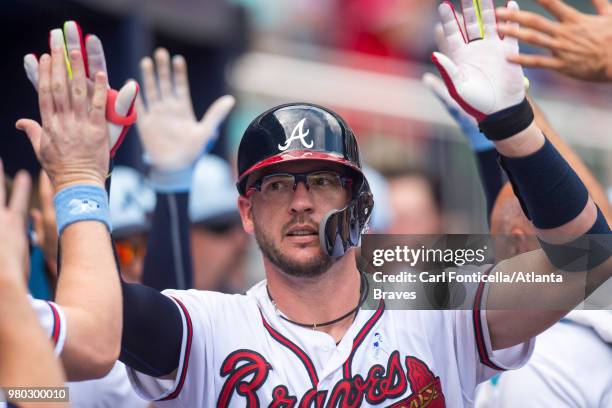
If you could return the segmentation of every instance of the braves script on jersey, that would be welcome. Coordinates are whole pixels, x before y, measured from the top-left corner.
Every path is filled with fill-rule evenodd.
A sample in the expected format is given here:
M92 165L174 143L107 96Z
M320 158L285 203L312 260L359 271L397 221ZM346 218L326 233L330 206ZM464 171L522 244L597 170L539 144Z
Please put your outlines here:
M149 377L130 368L128 374L135 388L146 398L162 400L159 406L204 407L356 407L376 405L399 407L452 407L471 406L475 387L500 369L516 368L525 362L533 349L533 341L492 353L484 312L458 311L408 311L386 310L382 302L376 310L361 310L340 343L336 345L331 336L292 324L281 319L267 295L264 281L258 284L245 295L226 295L214 292L168 290L163 292L173 299L182 312L184 329L181 360L175 381Z

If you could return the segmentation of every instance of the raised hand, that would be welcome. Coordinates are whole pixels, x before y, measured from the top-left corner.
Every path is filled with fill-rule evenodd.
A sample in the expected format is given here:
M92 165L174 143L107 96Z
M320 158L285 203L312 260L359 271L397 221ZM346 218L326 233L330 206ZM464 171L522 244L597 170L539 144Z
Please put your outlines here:
M446 54L434 52L432 59L439 70L451 96L465 111L480 122L489 115L519 104L525 97L523 72L520 66L506 61L509 55L518 54L519 49L517 40L508 36L502 40L498 35L492 0L484 0L477 2L470 0L462 0L466 32L463 32L453 7L450 3L446 2L438 6L448 49ZM518 4L514 1L509 1L507 8L518 11Z
M475 118L468 114L451 96L443 81L438 77L430 73L425 73L422 78L422 81L430 90L443 104L449 113L461 129L474 151L480 151L489 150L494 148L494 144L483 135L478 127L478 123ZM446 38L441 24L436 24L435 37L438 50L444 54L448 54L448 46L446 42Z
M500 33L527 43L549 50L552 55L538 55L516 54L508 56L508 60L526 67L547 68L578 79L593 81L612 81L612 4L607 0L592 0L598 15L583 14L560 0L538 0L538 3L554 16L558 20L555 21L531 12L500 8L496 10L498 19L513 23L519 23L521 27L514 24L502 24L498 27Z
M12 193L8 205L5 188L4 170L0 159L0 226L0 279L4 283L6 278L11 282L16 283L25 288L28 256L28 245L26 236L27 228L26 220L31 184L29 175L24 171L18 172L13 182Z
M30 119L20 119L15 126L25 132L29 138L38 159L51 181L56 192L71 185L82 183L103 186L109 164L109 131L106 120L107 78L104 72L95 73L93 90L90 96L87 87L87 80L83 56L80 50L72 50L69 55L72 72L72 80L68 81L64 47L53 45L51 56L43 53L38 65L38 86L39 104L42 126ZM134 92L137 88L134 83L127 84Z
M141 59L141 67L145 100L137 97L136 108L138 115L137 125L144 149L153 168L163 171L174 171L192 166L207 145L216 139L219 127L235 103L233 96L226 95L216 100L199 121L195 117L190 96L186 62L182 56L174 56L171 61L167 49L159 48L153 53L157 70L157 79L154 70L154 62L148 57Z
M88 35L83 39L81 28L75 21L67 21L64 25L63 30L59 29L51 30L49 40L50 48L62 48L66 58L66 74L69 80L73 80L74 72L68 54L75 50L79 51L83 56L88 99L87 103L91 106L91 98L93 94L95 75L100 72L107 76L106 63L102 43L96 35ZM108 91L106 114L109 131L109 146L111 157L113 157L121 144L128 129L136 120L133 106L138 90L138 85L134 82L129 82L118 92L107 85ZM24 57L24 66L27 76L38 91L39 73L39 63L34 54L29 54Z

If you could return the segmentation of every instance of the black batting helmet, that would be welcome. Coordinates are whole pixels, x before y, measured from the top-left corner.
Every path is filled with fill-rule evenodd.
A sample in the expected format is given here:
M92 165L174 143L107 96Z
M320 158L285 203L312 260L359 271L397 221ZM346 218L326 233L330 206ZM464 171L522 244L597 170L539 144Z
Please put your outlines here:
M275 107L263 113L253 120L244 133L238 151L238 174L237 189L242 196L246 194L248 176L256 171L275 164L291 161L304 160L315 160L332 162L345 166L355 178L352 200L345 208L334 210L327 214L321 223L319 231L322 248L331 256L342 256L350 247L359 245L360 234L365 230L373 205L373 200L368 183L362 171L357 142L351 129L341 117L327 108L307 103L292 103Z

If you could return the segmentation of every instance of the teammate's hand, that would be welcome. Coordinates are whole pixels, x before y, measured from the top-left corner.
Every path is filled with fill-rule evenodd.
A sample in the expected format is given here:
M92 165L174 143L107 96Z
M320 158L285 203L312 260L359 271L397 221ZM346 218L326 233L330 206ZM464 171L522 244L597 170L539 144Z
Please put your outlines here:
M44 170L41 170L38 183L38 192L40 204L40 209L33 209L31 213L37 244L42 250L46 264L53 275L57 279L57 255L58 241L55 208L53 202L53 188L49 179Z
M30 193L30 178L27 172L19 171L13 181L11 198L7 202L3 165L0 159L0 275L0 281L5 282L16 282L25 287L28 268L28 245L26 235L27 229L26 218Z
M592 0L598 15L590 15L584 14L558 0L539 0L538 3L559 20L553 21L545 17L530 12L514 10L509 10L501 8L497 10L497 15L500 20L522 24L520 28L514 25L499 24L499 33L516 38L526 43L547 49L551 52L551 56L521 54L508 56L508 60L528 67L547 68L578 79L593 81L612 81L612 4L607 0Z
M451 96L443 81L436 76L430 73L425 73L422 78L422 82L434 93L443 104L449 113L453 118L467 139L473 150L477 152L493 149L495 148L494 144L484 136L479 129L476 119L469 115L465 111ZM448 46L446 42L446 38L441 24L436 24L435 37L437 46L439 51L444 54L448 54Z
M95 76L99 71L107 75L105 56L102 44L98 37L94 35L88 35L83 38L81 29L75 21L67 21L64 25L63 31L59 29L51 30L49 40L50 48L62 48L65 56L68 79L72 81L74 73L68 54L74 50L78 50L83 56L88 98L87 101L90 106L93 93ZM120 146L127 131L136 119L133 106L138 90L138 84L134 82L129 82L118 92L107 85L108 91L106 111L107 124L109 131L109 147L112 158ZM24 57L24 66L27 77L38 91L38 61L34 54L29 54Z
M448 48L447 54L434 52L432 59L439 70L453 99L469 114L479 121L483 120L489 115L521 103L525 97L523 72L521 66L506 61L509 55L518 54L518 40L507 36L503 40L498 37L492 0L462 0L466 31L465 35L461 30L453 6L447 2L440 5L439 10ZM507 8L518 9L518 4L514 1L509 1Z
M57 191L74 184L94 184L103 187L109 164L108 146L109 142L109 132L106 119L107 78L104 72L95 73L93 93L88 99L86 72L81 50L72 50L69 55L73 78L69 82L66 69L64 47L54 45L51 56L43 53L38 65L38 92L40 113L42 121L42 128L36 121L28 119L17 120L16 127L25 132L29 138L38 159ZM136 89L136 85L131 83L127 85Z
M182 56L176 55L171 60L167 49L159 48L153 53L157 70L157 79L154 70L153 60L148 57L142 59L140 64L145 95L145 102L141 97L137 97L136 108L138 115L137 126L144 149L153 168L163 171L174 171L192 166L207 145L216 139L219 127L234 105L234 97L227 95L216 100L199 121L195 117L190 96L186 62Z

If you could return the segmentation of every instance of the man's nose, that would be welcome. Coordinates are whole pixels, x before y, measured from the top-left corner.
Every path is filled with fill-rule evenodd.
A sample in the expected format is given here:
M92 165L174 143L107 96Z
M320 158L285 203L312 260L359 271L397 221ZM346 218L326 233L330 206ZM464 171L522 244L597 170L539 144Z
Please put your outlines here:
M292 213L307 212L312 212L314 203L313 202L312 194L306 186L306 185L302 180L296 183L295 189L293 193L291 201L290 210Z

